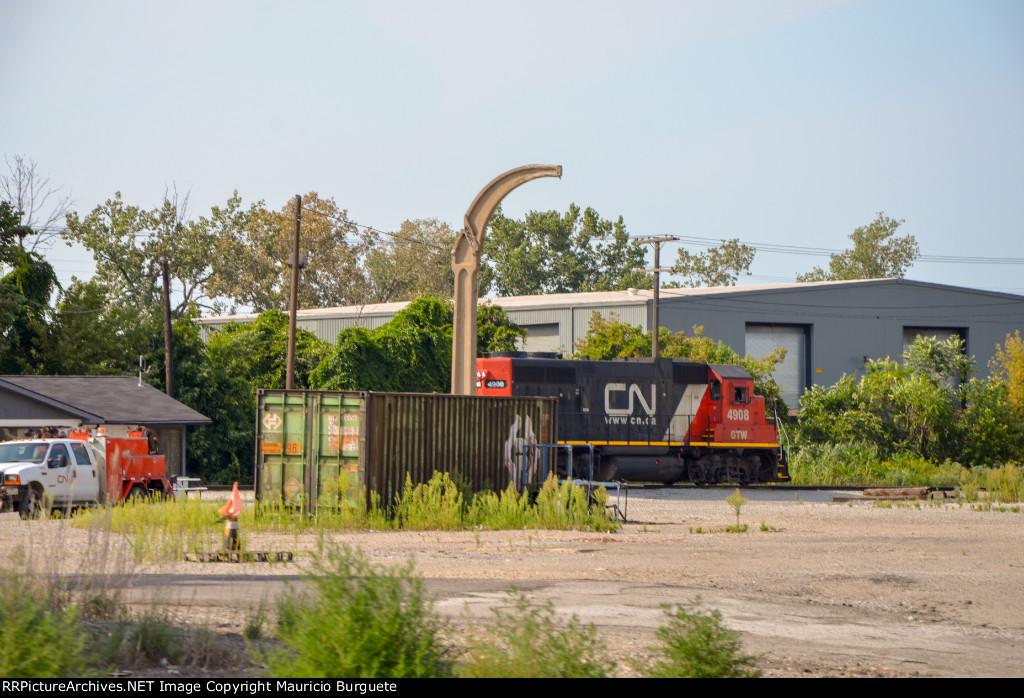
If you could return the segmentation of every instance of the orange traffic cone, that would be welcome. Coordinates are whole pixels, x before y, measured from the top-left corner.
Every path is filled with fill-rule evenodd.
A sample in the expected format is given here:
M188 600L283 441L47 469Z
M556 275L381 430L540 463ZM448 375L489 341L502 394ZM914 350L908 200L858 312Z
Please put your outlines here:
M226 504L219 509L218 513L224 517L226 522L224 536L224 551L235 551L239 550L239 530L238 517L241 513L242 509L242 502L238 487L238 483L235 481L231 496Z

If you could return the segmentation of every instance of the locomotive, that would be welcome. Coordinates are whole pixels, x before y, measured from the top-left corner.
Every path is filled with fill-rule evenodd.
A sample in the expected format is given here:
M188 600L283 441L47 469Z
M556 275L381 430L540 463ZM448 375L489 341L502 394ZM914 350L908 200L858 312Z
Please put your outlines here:
M518 353L498 353L477 360L476 389L478 395L558 396L558 444L571 448L560 449L559 473L592 474L595 479L670 483L687 480L696 484L770 482L788 481L787 455L778 437L781 426L766 419L764 397L754 395L753 379L742 366L698 363L675 359L566 360L557 358L534 358Z

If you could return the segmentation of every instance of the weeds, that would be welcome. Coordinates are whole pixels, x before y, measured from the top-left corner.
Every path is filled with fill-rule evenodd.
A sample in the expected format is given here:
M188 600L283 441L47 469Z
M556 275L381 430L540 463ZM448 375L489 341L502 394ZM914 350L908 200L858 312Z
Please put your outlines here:
M431 603L424 592L421 580L413 574L411 564L398 570L390 570L372 565L361 552L344 548L325 552L309 580L314 590L312 594L294 598L286 595L279 602L278 635L286 648L267 652L265 659L269 676L316 678L343 677L375 678L443 677L451 675L451 665L439 636L440 624L433 615Z
M557 624L554 609L550 603L542 608L532 607L525 596L514 589L510 592L511 610L493 609L494 621L480 632L473 632L471 645L461 675L470 678L601 678L611 675L615 664L604 656L605 648L598 638L594 625L583 626L574 615L563 630Z
M726 502L735 510L736 518L736 522L735 526L726 526L725 530L728 532L745 532L749 528L745 524L741 526L740 521L740 514L742 506L747 503L747 499L743 497L738 487L735 492L726 498Z
M949 460L940 462L909 454L897 454L884 459L876 446L846 443L842 444L810 444L803 446L793 458L789 466L793 484L822 485L857 485L958 487L967 502L977 501L980 492L985 491L1002 502L1017 502L1024 498L1024 468L1013 462L997 467L977 466L970 469Z
M184 655L185 640L183 631L172 622L166 613L152 609L146 609L128 628L124 642L119 651L119 658L130 664L147 663L155 663L165 659L172 664L180 663Z
M724 627L721 614L717 609L706 613L698 608L692 611L677 605L674 610L665 606L665 612L669 619L668 623L657 630L655 634L661 645L652 649L659 652L661 656L650 669L649 676L656 678L756 678L762 674L756 668L756 657L742 653L739 633ZM694 600L694 606L700 606L700 596Z
M87 665L85 657L87 637L79 621L74 607L63 607L62 603L57 603L33 574L5 571L0 578L0 675L6 678L63 677L78 677L83 675Z

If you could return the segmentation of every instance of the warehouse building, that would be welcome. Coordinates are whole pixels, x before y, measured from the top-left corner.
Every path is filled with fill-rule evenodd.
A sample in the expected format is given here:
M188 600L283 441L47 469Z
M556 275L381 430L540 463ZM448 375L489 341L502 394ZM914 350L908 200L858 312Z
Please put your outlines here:
M786 359L775 374L788 404L795 406L805 387L814 384L832 385L844 374L858 373L869 358L899 356L918 335L946 338L956 335L965 339L967 353L976 357L979 375L985 376L997 343L1004 343L1007 334L1024 328L1024 296L985 291L900 279L880 279L704 288L661 289L659 323L670 330L691 333L694 326L703 326L705 336L721 341L743 355L764 356L777 347L787 348ZM653 323L653 291L629 289L625 291L527 296L484 299L502 307L511 320L529 330L524 350L569 353L587 333L592 318L598 314L649 330ZM359 325L373 329L385 323L407 303L383 304L299 311L298 325L332 342L343 328ZM254 314L201 319L207 333L230 321L253 321Z

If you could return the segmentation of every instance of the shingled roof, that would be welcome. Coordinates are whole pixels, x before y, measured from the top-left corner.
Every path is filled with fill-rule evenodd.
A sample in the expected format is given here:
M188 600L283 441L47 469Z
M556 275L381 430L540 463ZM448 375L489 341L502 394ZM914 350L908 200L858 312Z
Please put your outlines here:
M177 426L211 424L210 419L145 383L140 384L135 376L53 376L21 375L17 376L0 376L0 419L11 420L16 415L4 414L3 404L5 394L25 400L80 418L84 424L123 424L153 426Z

